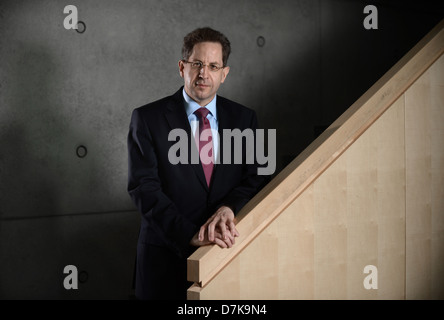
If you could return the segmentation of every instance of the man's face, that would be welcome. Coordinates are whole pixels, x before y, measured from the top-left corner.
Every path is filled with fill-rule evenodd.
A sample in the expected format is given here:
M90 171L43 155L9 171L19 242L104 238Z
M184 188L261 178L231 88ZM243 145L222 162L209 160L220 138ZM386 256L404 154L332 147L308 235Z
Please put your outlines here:
M229 66L215 71L211 71L209 65L223 66L222 53L222 45L217 42L202 42L195 44L192 53L188 59L189 62L200 62L205 65L201 68L193 68L191 64L183 61L179 61L179 69L181 77L184 78L184 87L187 94L201 106L207 105L214 97L221 83L223 83L229 71Z

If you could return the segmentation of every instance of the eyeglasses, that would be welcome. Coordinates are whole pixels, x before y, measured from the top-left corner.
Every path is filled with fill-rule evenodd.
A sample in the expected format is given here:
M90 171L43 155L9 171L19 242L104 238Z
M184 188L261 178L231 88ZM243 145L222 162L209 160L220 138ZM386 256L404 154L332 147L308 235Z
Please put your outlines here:
M204 67L207 66L208 66L209 70L213 72L219 71L221 69L226 68L222 66L222 67L216 64L210 63L212 64L206 65L199 61L191 61L181 60L185 63L189 63L193 69L200 70Z

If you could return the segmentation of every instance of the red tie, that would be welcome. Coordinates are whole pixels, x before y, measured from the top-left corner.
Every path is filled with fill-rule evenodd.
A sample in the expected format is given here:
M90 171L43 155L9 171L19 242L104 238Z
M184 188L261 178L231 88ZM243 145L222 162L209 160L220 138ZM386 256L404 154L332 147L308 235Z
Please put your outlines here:
M199 153L202 165L206 179L207 185L210 186L211 178L214 164L213 151L213 145L211 131L204 132L204 130L212 130L208 119L206 118L209 112L208 108L202 107L194 112L199 119L199 139L198 143L199 149ZM203 132L205 136L203 138L201 137Z

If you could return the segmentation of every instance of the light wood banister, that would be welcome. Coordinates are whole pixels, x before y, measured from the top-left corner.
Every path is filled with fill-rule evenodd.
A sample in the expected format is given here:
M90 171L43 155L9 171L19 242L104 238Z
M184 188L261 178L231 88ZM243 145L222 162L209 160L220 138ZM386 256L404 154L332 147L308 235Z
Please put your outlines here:
M322 134L285 168L241 210L237 217L237 228L241 236L236 239L236 244L230 249L222 249L216 245L202 247L195 251L188 259L188 280L194 282L200 287L204 287L215 276L257 236L311 184L393 104L412 84L417 79L444 53L444 19L366 92Z

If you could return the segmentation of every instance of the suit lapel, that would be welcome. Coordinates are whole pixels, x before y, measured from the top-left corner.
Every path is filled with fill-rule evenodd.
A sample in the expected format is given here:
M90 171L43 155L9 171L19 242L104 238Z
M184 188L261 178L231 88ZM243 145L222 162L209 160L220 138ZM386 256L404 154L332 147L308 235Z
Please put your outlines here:
M194 142L193 134L191 132L191 128L187 116L185 109L184 102L182 94L182 87L179 91L174 94L166 107L166 111L165 115L168 123L171 129L180 129L184 130L187 134L188 140L188 163L193 169L197 176L199 181L205 187L208 192L208 188L202 166L200 162L194 165L191 160L191 152L194 152L198 154L197 146Z

